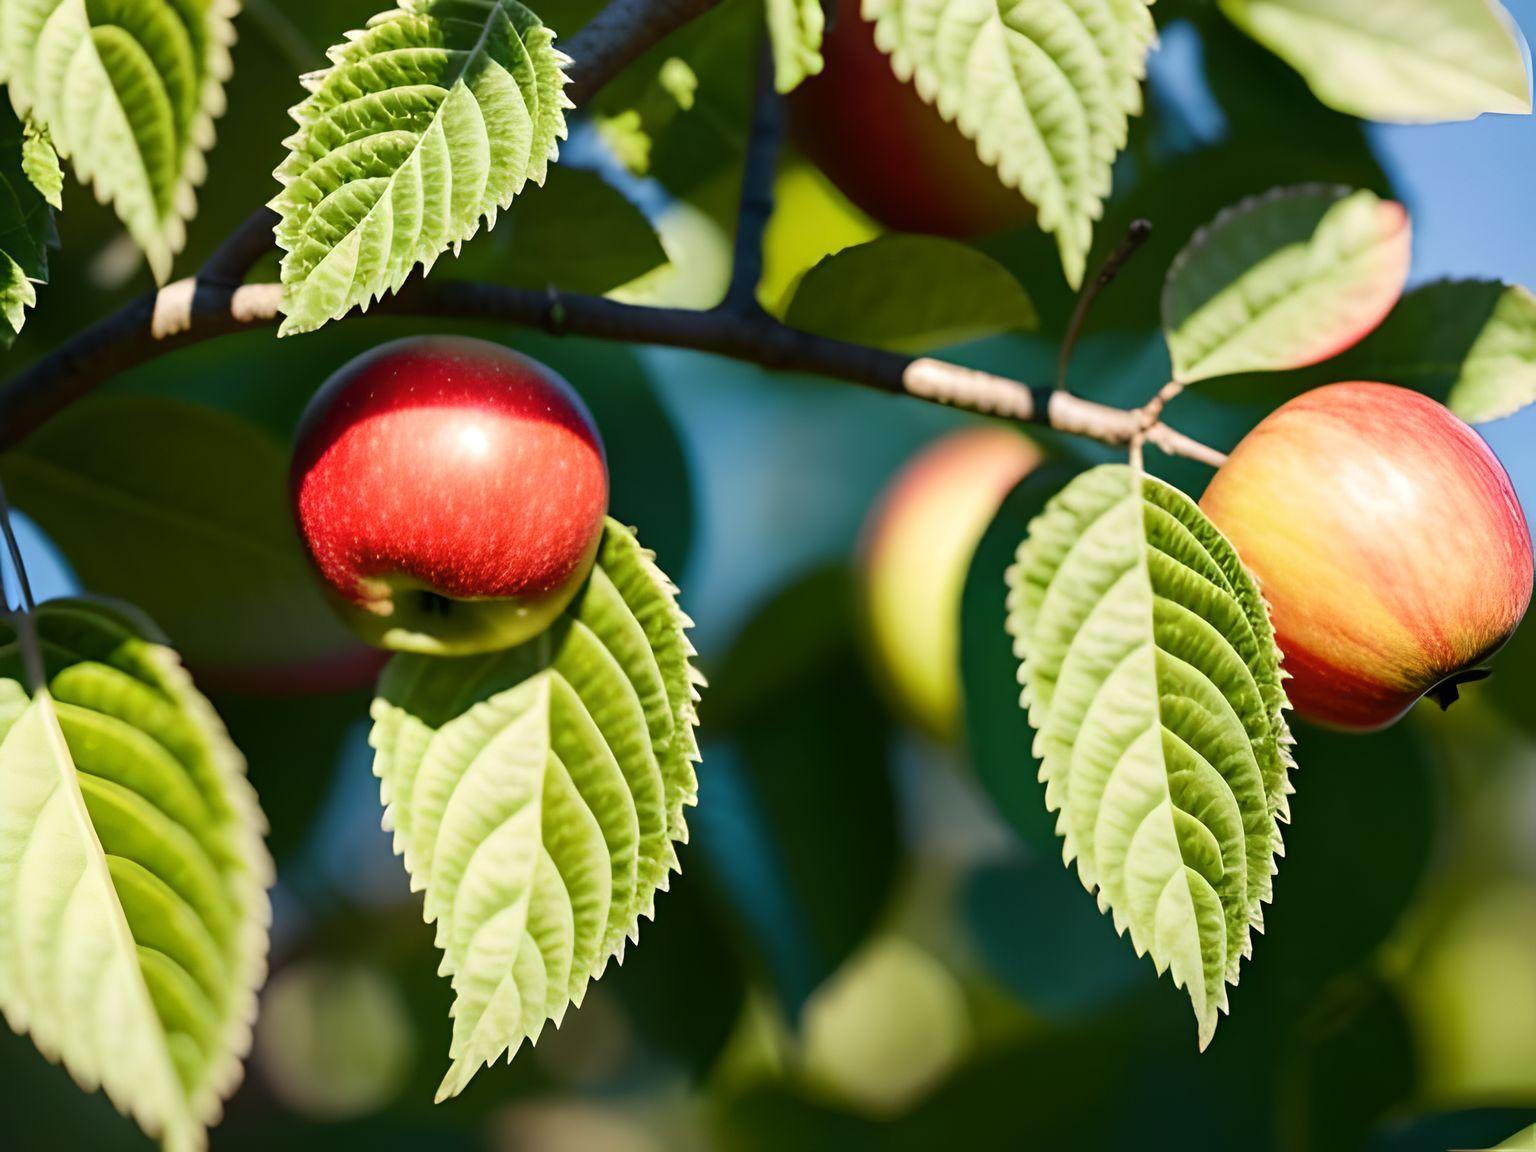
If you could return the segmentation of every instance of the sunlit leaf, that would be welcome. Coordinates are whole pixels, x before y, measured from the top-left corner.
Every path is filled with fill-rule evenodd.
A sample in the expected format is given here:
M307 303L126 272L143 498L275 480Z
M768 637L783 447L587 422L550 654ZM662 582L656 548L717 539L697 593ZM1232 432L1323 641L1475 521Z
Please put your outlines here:
M51 144L104 204L109 202L146 257L157 280L165 280L186 238L186 223L196 212L195 190L208 173L205 154L214 143L214 121L225 110L224 83L230 73L238 0L208 0L198 4L161 0L126 0L108 5L81 0L0 0L0 73L16 109L46 130Z
M1514 21L1496 0L1228 0L1219 0L1222 10L1243 29L1298 70L1321 101L1341 111L1368 119L1409 122L1466 120L1484 113L1527 113L1532 109L1524 49Z
M1411 228L1403 206L1365 191L1306 187L1276 190L1236 205L1195 236L1169 269L1163 300L1163 320L1177 380L1189 382L1237 373L1297 368L1324 361L1360 341L1386 316L1403 292L1411 253Z
M36 305L35 283L47 282L47 248L55 233L50 205L56 203L58 190L51 176L58 171L56 157L51 171L46 160L52 154L45 141L15 118L9 108L0 103L0 349L9 348L24 323L26 309Z
M280 215L277 239L286 254L282 263L284 334L309 331L398 289L418 264L428 271L442 253L474 236L484 220L488 228L529 180L541 184L565 129L565 56L553 47L554 34L516 0L405 0L404 7L383 13L328 54L332 66L304 80L312 95L291 111L300 129L285 142L290 154L275 173L284 189L270 204Z
M976 144L978 155L1037 208L1040 228L1056 237L1067 279L1074 287L1081 282L1094 228L1110 190L1112 164L1128 137L1129 118L1142 110L1141 86L1147 53L1156 36L1147 0L1040 0L1000 5L987 0L863 0L863 17L874 22L876 43L889 55L897 76L915 84L920 94Z
M396 847L424 904L455 993L452 1066L439 1091L440 1099L459 1093L480 1067L537 1039L548 1021L559 1021L638 931L678 864L674 842L687 839L683 809L695 799L697 677L674 589L628 530L609 520L593 575L551 630L513 650L459 660L401 654L385 669L373 709L375 765Z
M217 1122L250 1044L256 990L265 975L272 866L261 839L266 826L239 755L207 701L196 691L171 650L144 635L145 626L126 614L77 600L46 603L34 614L46 668L46 687L28 693L19 633L9 628L0 655L0 952L0 1006L12 1028L28 1033L44 1055L63 1064L84 1089L103 1088L115 1105L174 1152L204 1147L206 1127Z
M805 78L821 73L824 63L820 49L826 22L821 0L767 0L766 13L775 69L775 87L779 93L789 93Z
M1014 640L1049 809L1056 810L1066 858L1137 949L1190 993L1203 1046L1209 1043L1262 915L1281 847L1278 821L1287 818L1289 744L1279 653L1260 593L1231 546L1188 498L1164 483L1119 465L1103 465L1071 482L1033 523L1009 574L1008 629Z

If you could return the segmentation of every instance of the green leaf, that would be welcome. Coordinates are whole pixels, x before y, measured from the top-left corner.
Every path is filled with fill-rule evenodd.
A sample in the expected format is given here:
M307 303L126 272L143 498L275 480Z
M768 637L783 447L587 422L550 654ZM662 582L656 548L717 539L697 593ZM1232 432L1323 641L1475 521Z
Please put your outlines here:
M1532 1126L1513 1136L1497 1146L1495 1152L1499 1150L1524 1150L1536 1149L1536 1126Z
M455 994L452 1066L439 1091L440 1100L460 1092L480 1066L537 1039L547 1021L558 1023L638 930L678 863L673 842L687 839L683 808L695 802L697 678L674 589L630 531L609 520L594 571L578 597L548 632L515 649L483 657L448 659L397 655L380 680L371 739L389 828L416 890L421 890Z
M974 0L863 0L863 16L874 22L876 43L889 55L898 78L915 83L920 94L975 143L981 160L996 168L1000 179L1037 207L1040 228L1056 237L1067 279L1074 288L1081 283L1096 223L1110 190L1112 162L1127 142L1129 118L1142 110L1141 82L1155 30L1147 0L1045 0L1007 5Z
M1478 423L1506 417L1536 401L1536 299L1528 289L1493 281L1442 281L1423 286L1408 294L1380 328L1348 358L1350 366L1370 378L1412 387L1440 397L1466 422Z
M1400 297L1407 276L1411 250L1411 227L1403 207L1368 192L1308 186L1278 190L1240 203L1195 235L1168 271L1163 301L1163 320L1177 380L1190 382L1244 372L1284 370L1316 364L1354 345L1380 323Z
M824 66L821 47L825 26L825 14L820 0L766 0L766 14L775 70L775 87L780 94L788 94L808 77L819 74Z
M815 333L899 351L917 353L1005 332L1033 330L1039 321L1028 294L1009 271L986 254L954 240L918 235L889 235L830 254L808 270L798 284L787 307L786 320L792 326Z
M600 294L625 284L666 264L668 258L652 225L634 204L596 173L574 168L552 168L545 186L516 199L497 229L442 269L443 273L541 289L552 285L565 292Z
M228 414L178 400L138 395L108 395L72 406L0 459L0 474L16 506L29 513L62 549L87 589L138 603L164 626L202 681L248 688L290 690L329 686L338 680L367 680L372 655L342 627L324 601L294 532L287 491L288 453L275 438Z
M24 124L21 148L21 162L24 173L37 191L42 195L49 206L56 210L62 210L63 174L58 155L46 131L28 121Z
M46 162L47 143L16 119L9 107L0 103L0 349L9 348L24 323L26 309L36 305L35 283L47 282L47 249L54 237L54 225L50 208L50 184Z
M214 121L224 111L224 81L229 77L237 0L123 0L110 4L73 0L0 0L0 79L7 83L14 108L47 131L51 144L103 203L110 203L146 257L155 278L163 283L186 239L186 223L196 212L195 188L206 177L205 153L214 143Z
M1496 0L1402 0L1387 5L1379 0L1220 0L1221 9L1234 23L1298 70L1320 101L1340 111L1367 119L1404 122L1464 121L1488 112L1524 114L1532 110L1524 49L1513 20Z
M198 1149L240 1078L240 1062L249 1048L258 987L265 976L272 865L261 840L266 824L245 775L245 764L208 702L197 692L172 651L145 635L146 627L130 615L81 601L57 601L41 606L34 616L47 668L47 685L30 696L22 684L20 640L9 627L0 651L0 942L0 1006L12 1028L29 1033L41 1052L65 1066L82 1088L103 1088L116 1106L171 1150Z
M404 0L403 7L383 13L328 54L332 67L304 79L312 95L291 111L300 128L284 142L290 153L275 173L284 189L270 204L281 215L276 238L286 254L282 262L284 334L308 331L399 288L418 263L428 272L441 253L474 237L484 219L488 228L529 180L541 184L566 130L565 56L553 47L554 34L516 0Z
M1069 483L1033 523L1009 574L1008 631L1014 638L1048 806L1056 812L1066 855L1122 933L1191 996L1204 1048L1227 1005L1226 982L1234 983L1270 895L1280 842L1278 821L1287 818L1290 759L1279 653L1259 590L1230 545L1187 497L1164 483L1120 465L1103 465Z

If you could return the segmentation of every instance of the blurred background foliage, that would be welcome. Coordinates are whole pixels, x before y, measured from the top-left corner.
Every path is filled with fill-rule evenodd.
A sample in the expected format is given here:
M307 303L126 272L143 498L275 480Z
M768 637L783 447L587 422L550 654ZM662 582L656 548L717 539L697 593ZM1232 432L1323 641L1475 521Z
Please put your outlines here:
M1179 994L1119 939L1060 859L1031 759L1001 615L1002 574L1031 514L1093 450L1040 438L1056 458L1004 500L954 601L966 710L956 743L939 744L906 724L865 644L861 532L879 494L919 447L972 422L950 412L681 352L611 346L488 326L456 325L538 356L569 377L590 403L608 443L616 516L634 524L682 587L707 675L701 796L682 874L633 949L559 1029L444 1107L430 1104L448 1045L450 992L380 820L366 737L368 657L333 625L304 571L283 506L286 443L306 397L341 362L407 326L361 317L282 343L265 332L224 339L132 371L28 441L2 465L23 511L38 584L130 595L180 643L250 760L280 867L271 976L246 1081L214 1136L215 1149L741 1150L1166 1148L1290 1152L1422 1152L1491 1146L1536 1119L1536 626L1529 622L1489 680L1443 717L1424 705L1399 729L1363 740L1300 730L1296 795L1274 906L1214 1047L1198 1056ZM1136 216L1155 222L1154 238L1097 307L1071 373L1075 389L1107 402L1140 403L1168 377L1157 312L1162 272L1192 231L1235 200L1282 183L1348 183L1405 199L1417 222L1415 280L1473 274L1536 282L1536 222L1524 195L1536 122L1493 119L1441 128L1371 128L1319 106L1294 74L1195 0L1160 0L1147 115L1136 122L1097 245L1106 252ZM548 187L522 197L501 227L437 271L699 307L717 301L724 283L760 10L752 0L729 0L627 70L578 126ZM374 8L364 0L247 0L227 113L183 267L193 267L269 188L301 73ZM71 185L51 282L4 368L15 369L148 284L148 275L110 215ZM143 1137L18 1039L0 1036L0 1106L15 1149L144 1148ZM1026 229L980 246L1023 287L996 324L1036 330L963 345L946 354L1029 380L1049 380L1071 302L1049 241ZM778 312L818 261L880 232L793 151L784 156L760 299ZM1180 427L1226 447L1287 390L1341 369L1306 378L1228 382L1178 402ZM921 292L895 293L867 338L958 333ZM1484 428L1536 512L1536 415ZM597 0L551 0L540 13L566 36L593 14ZM1198 494L1200 466L1156 460L1157 471ZM1536 29L1536 3L1515 2L1516 15Z

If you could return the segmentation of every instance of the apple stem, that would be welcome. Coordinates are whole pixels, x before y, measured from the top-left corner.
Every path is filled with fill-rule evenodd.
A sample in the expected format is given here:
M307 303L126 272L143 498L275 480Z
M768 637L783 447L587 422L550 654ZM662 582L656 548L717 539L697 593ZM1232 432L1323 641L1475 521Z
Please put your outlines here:
M1092 307L1099 296L1118 276L1125 266L1151 237L1152 223L1143 217L1132 222L1124 236L1108 256L1080 293L1064 337L1058 360L1056 387L1066 391L1070 365Z
M45 686L46 679L34 614L36 607L22 554L14 529L11 510L3 486L0 484L0 530L3 534L18 589L20 603L15 609L11 608L7 587L0 567L0 592L12 617L18 636L29 690L34 694Z
M1492 670L1487 668L1473 668L1454 675L1441 682L1427 692L1425 696L1437 703L1442 711L1446 711L1460 699L1460 686L1488 679L1492 674Z

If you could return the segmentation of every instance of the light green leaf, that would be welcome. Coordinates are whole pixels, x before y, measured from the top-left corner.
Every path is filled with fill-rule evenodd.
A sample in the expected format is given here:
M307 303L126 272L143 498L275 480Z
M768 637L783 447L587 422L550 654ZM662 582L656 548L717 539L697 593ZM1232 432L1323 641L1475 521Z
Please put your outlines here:
M133 616L79 600L41 605L34 616L47 666L47 685L28 698L17 634L7 627L0 653L0 948L0 1006L12 1028L29 1034L42 1053L65 1066L84 1089L103 1088L116 1106L171 1151L199 1149L240 1077L266 964L272 865L261 840L266 826L240 757L206 699L195 690L173 652L151 639Z
M297 539L287 493L288 451L276 438L229 414L186 402L142 395L110 395L75 404L0 459L0 475L15 505L34 517L69 559L85 587L139 604L166 629L202 681L246 689L290 691L367 681L373 655L347 632L324 601Z
M674 589L630 531L609 520L594 571L575 601L547 633L517 648L485 657L452 659L397 655L380 680L372 736L387 825L424 904L455 993L452 1063L438 1099L459 1093L480 1067L537 1039L547 1021L558 1022L631 939L678 864L673 842L687 839L683 808L695 802L697 677Z
M1403 122L1465 121L1485 113L1530 113L1530 87L1523 46L1514 21L1496 0L1233 0L1220 0L1221 8L1233 22L1296 69L1322 102L1342 112L1368 119Z
M1156 29L1146 0L863 0L863 17L874 22L876 43L889 55L897 76L914 83L920 94L975 143L981 160L997 169L998 177L1037 207L1040 227L1057 238L1067 279L1075 287L1081 283L1094 228L1111 188L1111 165L1127 141L1129 117L1142 111L1141 81Z
M47 169L35 136L18 121L7 106L0 104L0 349L9 348L24 323L26 309L36 305L35 283L47 282L47 249L55 234L47 189L38 185L39 178L47 183Z
M36 190L43 196L48 205L56 210L62 210L63 171L58 156L46 132L29 121L24 124L21 150L23 171Z
M207 176L204 154L214 143L214 121L223 111L238 0L123 0L109 5L77 0L0 0L0 78L7 83L15 109L45 129L57 154L71 161L78 179L92 186L100 202L110 204L144 253L157 280L165 281L186 237L186 221L196 213L195 187Z
M913 235L887 235L828 255L803 275L788 305L785 318L790 325L811 332L900 351L916 353L1004 332L1032 330L1039 321L1029 295L1006 268L973 247L943 238Z
M1066 857L1123 934L1191 996L1202 1047L1209 1043L1251 943L1250 928L1260 927L1281 846L1278 821L1286 819L1291 761L1280 660L1265 604L1234 550L1190 499L1164 483L1120 465L1104 465L1075 478L1032 523L1008 576L1008 631L1013 637L1049 809L1056 811Z
M1496 1147L1492 1152L1500 1152L1500 1150L1527 1150L1536 1149L1536 1126L1532 1126L1511 1137Z
M821 47L825 26L825 14L820 0L766 0L766 13L775 70L775 87L780 94L788 94L808 77L819 74L824 66Z
M1275 191L1235 205L1194 237L1169 269L1161 310L1176 379L1188 382L1245 372L1272 371L1303 367L1329 359L1360 341L1388 314L1403 292L1411 255L1411 226L1403 206L1365 191L1309 186Z
M564 292L602 294L667 265L667 255L652 225L635 205L596 173L570 167L551 168L546 184L516 199L496 230L465 250L459 258L439 269L441 273L541 289L553 286Z
M312 95L291 111L300 128L284 142L290 153L275 173L284 190L270 202L281 218L276 235L282 249L283 334L309 331L399 288L418 263L427 272L442 253L474 237L484 219L488 229L530 179L539 185L566 132L565 56L553 47L554 34L516 0L407 0L328 52L332 67L304 79Z

